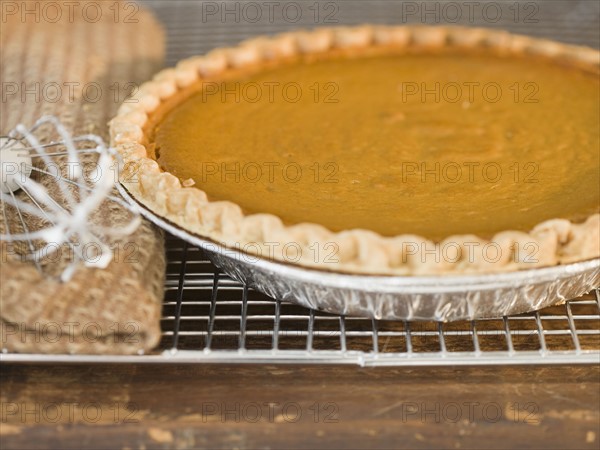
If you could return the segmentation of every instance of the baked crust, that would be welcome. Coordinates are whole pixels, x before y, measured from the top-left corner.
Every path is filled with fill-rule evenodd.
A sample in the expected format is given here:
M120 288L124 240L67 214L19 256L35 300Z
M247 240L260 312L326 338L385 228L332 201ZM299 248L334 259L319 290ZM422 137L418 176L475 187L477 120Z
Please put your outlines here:
M425 275L503 272L563 264L600 257L600 214L592 214L582 224L563 219L543 221L528 232L505 230L488 239L473 235L454 235L436 243L416 235L385 237L371 231L358 229L333 232L320 225L308 223L285 225L280 218L270 214L244 214L240 206L228 201L211 201L203 191L160 169L147 146L144 128L149 122L149 115L168 99L203 78L224 76L228 71L235 71L302 54L350 53L367 49L381 52L428 51L445 48L484 49L502 54L530 54L549 58L596 73L600 72L600 54L597 50L493 30L457 27L360 26L356 27L322 28L248 40L235 47L214 50L203 56L189 58L178 63L176 67L163 70L138 90L131 101L123 104L110 124L111 143L123 157L125 166L120 178L121 183L137 200L155 213L192 233L249 254L308 267L351 273L393 275ZM330 251L316 258L315 246Z

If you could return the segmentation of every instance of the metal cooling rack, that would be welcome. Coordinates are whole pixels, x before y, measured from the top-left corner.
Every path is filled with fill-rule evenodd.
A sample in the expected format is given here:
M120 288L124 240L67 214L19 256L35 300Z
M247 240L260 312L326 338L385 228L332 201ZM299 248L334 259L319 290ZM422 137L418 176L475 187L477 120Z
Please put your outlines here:
M380 321L362 318L338 316L308 309L261 294L219 272L206 258L201 250L173 237L167 237L168 267L162 323L163 337L159 348L165 361L232 362L348 363L365 366L410 365L600 363L600 293L598 289L579 299L533 313L495 319L449 323Z
M51 355L6 353L1 356L2 361L45 362L209 363L351 364L365 366L507 365L524 364L600 364L600 289L578 299L537 312L495 319L447 323L382 321L363 318L338 316L305 308L272 298L253 290L222 273L210 263L202 251L172 236L167 236L167 255L168 261L163 312L161 322L162 338L158 347L151 354L129 356L113 355Z

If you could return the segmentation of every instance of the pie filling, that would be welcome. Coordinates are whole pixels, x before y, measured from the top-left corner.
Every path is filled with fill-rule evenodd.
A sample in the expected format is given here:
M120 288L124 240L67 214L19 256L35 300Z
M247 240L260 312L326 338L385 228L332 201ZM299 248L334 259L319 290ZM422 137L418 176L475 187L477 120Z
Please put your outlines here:
M560 217L579 222L599 210L600 197L599 76L542 59L480 54L441 54L374 55L357 58L336 57L290 61L259 71L248 71L225 80L199 81L178 98L164 104L145 127L149 145L162 168L184 180L190 179L213 200L230 200L241 206L246 213L271 213L288 223L313 222L335 231L357 228L372 230L386 236L417 234L437 241L450 235L473 233L485 237L504 230L528 230L544 220Z

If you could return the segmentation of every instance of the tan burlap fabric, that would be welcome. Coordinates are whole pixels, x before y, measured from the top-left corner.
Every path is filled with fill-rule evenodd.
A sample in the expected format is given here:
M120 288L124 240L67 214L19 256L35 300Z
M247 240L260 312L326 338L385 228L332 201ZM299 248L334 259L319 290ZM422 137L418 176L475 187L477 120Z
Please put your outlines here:
M133 85L148 79L162 64L164 49L164 33L153 16L142 9L133 10L126 1L118 12L113 1L97 2L85 10L85 2L60 2L62 17L56 22L56 8L44 10L44 4L27 3L28 14L23 15L24 2L12 2L18 9L7 14L1 28L1 58L0 73L4 95L0 111L0 133L4 135L18 123L30 126L44 114L57 115L73 134L95 133L107 140L107 123ZM160 323L165 265L163 234L145 221L134 235L116 243L119 252L107 269L80 268L69 283L60 283L56 278L41 274L31 262L23 259L23 246L12 247L3 242L1 246L0 295L1 347L10 351L53 353L104 353L127 354L150 350L160 340ZM104 224L118 223L124 219L126 212L107 203L97 215ZM58 273L73 254L64 250L55 264L44 261L46 273ZM14 210L7 208L10 231L20 232L21 228ZM56 137L49 128L38 132L44 142ZM56 185L38 177L52 192ZM36 228L35 218L27 217L32 229ZM6 222L0 216L0 229L6 230ZM64 164L64 158L57 157L56 162Z

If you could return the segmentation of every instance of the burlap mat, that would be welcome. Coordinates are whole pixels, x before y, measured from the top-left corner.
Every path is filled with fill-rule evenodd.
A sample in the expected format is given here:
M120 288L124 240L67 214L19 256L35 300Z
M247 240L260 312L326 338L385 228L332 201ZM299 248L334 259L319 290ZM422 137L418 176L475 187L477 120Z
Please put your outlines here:
M4 11L1 38L2 63L0 69L3 97L0 113L0 134L4 135L18 123L30 126L44 114L56 115L73 134L95 133L107 140L107 122L131 89L150 77L162 64L164 49L163 31L153 16L142 9L131 8L132 2L123 2L120 9L112 2L65 2L50 2L60 7L41 2L10 2L17 10ZM55 278L42 275L31 262L24 259L18 246L1 245L0 329L3 349L21 352L66 353L107 353L128 354L150 349L160 340L160 323L165 267L163 233L145 221L136 232L115 246L119 252L106 270L81 267L69 283L61 283ZM126 212L108 203L96 215L104 224L119 223ZM9 226L14 233L22 229L13 210L7 209ZM59 271L73 254L62 251L60 258L48 271ZM43 142L56 138L51 130L40 130ZM0 215L0 227L4 232L6 224ZM64 158L56 158L57 162L64 164ZM28 217L33 229L35 219ZM37 179L52 189L41 177Z

